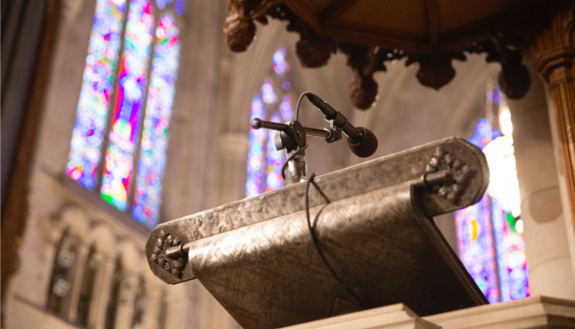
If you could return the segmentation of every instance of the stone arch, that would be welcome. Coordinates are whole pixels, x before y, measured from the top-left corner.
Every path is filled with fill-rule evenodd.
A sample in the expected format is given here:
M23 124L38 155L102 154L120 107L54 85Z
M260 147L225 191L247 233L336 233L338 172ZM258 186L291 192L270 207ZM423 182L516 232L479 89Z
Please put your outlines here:
M87 236L90 230L90 221L87 215L81 208L73 206L74 207L69 207L64 210L61 215L61 231L68 229L70 234L78 238L83 238Z

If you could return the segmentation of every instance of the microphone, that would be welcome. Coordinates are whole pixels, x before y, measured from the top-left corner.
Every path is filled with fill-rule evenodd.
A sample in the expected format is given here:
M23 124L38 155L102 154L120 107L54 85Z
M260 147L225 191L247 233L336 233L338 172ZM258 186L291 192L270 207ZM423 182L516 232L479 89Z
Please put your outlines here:
M368 129L364 127L357 127L357 129L362 130L363 134L363 138L359 143L354 143L348 138L347 142L348 146L352 153L359 157L368 157L374 154L378 147L378 141L375 135Z
M335 126L341 129L348 139L347 142L352 153L359 157L368 157L374 154L378 146L378 142L376 136L368 129L364 127L354 127L343 114L336 110L318 96L310 92L306 92L306 96L310 102L320 110L324 114L326 119L332 121Z

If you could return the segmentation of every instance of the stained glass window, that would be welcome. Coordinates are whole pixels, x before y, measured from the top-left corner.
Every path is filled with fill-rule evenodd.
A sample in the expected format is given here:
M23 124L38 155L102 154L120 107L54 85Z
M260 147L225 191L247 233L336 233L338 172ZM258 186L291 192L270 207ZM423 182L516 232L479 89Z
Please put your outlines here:
M101 194L106 201L121 210L126 210L127 206L131 180L133 172L133 157L138 141L140 120L146 83L147 71L147 65L152 39L152 30L154 22L150 0L132 0L130 6L130 10L126 27L124 46L124 52L121 60L118 83L116 88L115 103L112 114L111 132L109 136L110 142L106 154Z
M116 68L118 60L121 41L120 36L124 14L126 7L125 0L98 0L96 7L90 39L90 43L84 71L82 86L77 111L77 115L70 148L69 159L66 170L67 175L86 188L93 189L97 182L98 169L104 137L110 100L112 94Z
M90 190L98 189L102 198L121 211L131 211L135 219L152 228L158 223L160 211L162 183L166 161L169 125L175 92L175 82L177 74L180 48L179 31L173 12L182 16L184 8L184 0L97 0L96 9L75 126L72 139L69 160L66 170L68 176ZM123 33L123 48L120 54ZM105 158L101 156L105 149Z
M488 161L491 179L487 192L477 204L456 212L456 222L459 256L469 272L490 303L512 301L530 296L523 233L523 223L520 217L520 200L513 148L511 115L500 88L488 90L486 118L479 120L474 133L469 141L482 149ZM493 129L496 124L499 130Z
M249 147L247 166L247 177L245 190L248 197L283 187L283 179L281 173L281 168L285 160L285 152L276 150L274 140L276 132L263 129L256 130L250 127L249 138ZM269 78L265 78L258 94L254 95L251 104L251 110L250 121L255 118L277 122L283 122L291 120L293 116L292 103L292 87L287 77L290 68L286 58L286 52L285 48L280 48L272 55L273 72Z
M135 202L132 213L136 220L146 223L150 226L155 226L159 213L161 201L162 188L161 183L165 168L168 139L168 132L175 90L175 83L178 66L179 48L179 32L174 19L171 15L165 15L160 20L155 32L156 40L146 111L138 167L138 175L135 192Z

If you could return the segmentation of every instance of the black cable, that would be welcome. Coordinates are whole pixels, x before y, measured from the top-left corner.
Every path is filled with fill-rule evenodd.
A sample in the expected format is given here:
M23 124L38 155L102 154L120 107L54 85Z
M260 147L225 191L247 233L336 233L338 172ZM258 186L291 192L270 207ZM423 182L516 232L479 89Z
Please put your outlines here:
M339 276L330 264L326 258L322 250L318 239L312 226L310 218L309 205L309 186L313 181L316 175L316 172L313 172L309 179L306 183L305 196L305 206L307 222L309 231L313 242L315 247L323 262L332 275L336 280L360 305L362 304L360 299L345 283ZM321 212L320 210L313 221L316 222L318 217ZM314 182L314 185L317 189L318 187Z
M301 154L304 150L308 148L309 144L307 144L302 147L297 149L295 152L291 153L282 166L281 172L283 180L285 181L286 180L286 176L285 171L288 165L289 161L291 161L296 155ZM296 121L299 121L299 114L301 103L303 99L306 95L310 94L314 94L306 90L306 92L302 93L299 98L297 103L296 110Z
M308 94L315 95L307 90L306 92L302 93L299 98L297 103L296 110L296 121L299 121L299 117L300 107L302 101L305 96L310 95Z

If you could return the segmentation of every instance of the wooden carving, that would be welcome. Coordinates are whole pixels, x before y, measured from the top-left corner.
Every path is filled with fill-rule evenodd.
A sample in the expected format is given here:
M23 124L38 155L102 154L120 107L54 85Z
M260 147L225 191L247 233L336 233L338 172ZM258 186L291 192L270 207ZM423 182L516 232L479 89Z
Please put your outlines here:
M332 31L324 35L320 32L323 27L333 28L333 21L341 17L349 7L354 5L356 1L336 1L328 6L316 19L311 14L298 17L291 8L298 8L298 13L310 13L304 9L309 5L295 1L289 2L282 0L230 0L230 15L226 21L224 29L226 41L233 51L244 51L252 40L255 32L254 19L267 24L267 17L288 21L288 31L297 32L301 37L296 46L297 55L304 67L319 67L326 64L332 53L338 50L346 54L353 76L349 89L351 101L359 109L368 109L377 97L377 84L372 76L376 72L386 70L384 62L396 59L407 58L406 64L419 63L417 78L422 85L438 90L452 80L456 73L452 65L452 60L466 60L465 53L487 53L487 62L498 62L501 66L499 77L499 83L504 93L511 99L521 98L529 89L531 83L528 69L522 64L523 53L533 45L536 35L564 3L573 3L573 1L558 1L552 6L546 6L535 1L527 1L513 11L499 14L488 20L477 23L480 27L465 37L457 35L464 40L451 40L442 47L439 31L440 27L437 1L428 1L430 39L426 47L403 42L410 51L403 51L392 46L384 44L385 38L379 37L379 44L367 44L368 37L362 36L359 42L342 41ZM390 37L390 43L395 46L399 41ZM548 35L545 42L541 37L539 43L551 42ZM568 26L561 26L564 31Z
M224 39L230 49L235 52L241 52L246 50L251 43L255 35L256 26L251 18L245 15L246 7L246 0L232 0L229 5L230 15L226 18L224 28Z

